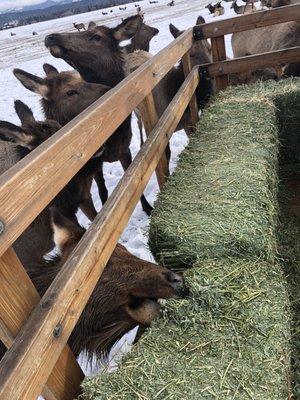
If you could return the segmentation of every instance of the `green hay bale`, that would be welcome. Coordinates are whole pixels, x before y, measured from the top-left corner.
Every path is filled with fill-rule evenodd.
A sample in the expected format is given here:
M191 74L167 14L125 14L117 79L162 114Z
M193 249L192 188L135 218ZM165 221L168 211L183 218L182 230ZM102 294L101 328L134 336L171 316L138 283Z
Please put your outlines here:
M286 276L288 291L291 306L292 318L291 330L292 338L291 344L292 344L291 354L292 358L292 373L291 378L295 400L300 400L300 239L300 219L290 213L288 206L292 197L289 186L286 181L292 174L300 179L300 164L297 165L292 165L287 168L281 169L280 174L281 181L279 193L280 215L280 219L278 229L279 247L279 254L281 259L281 263Z
M174 268L185 268L204 258L241 257L253 259L259 257L273 262L276 251L275 229L277 216L277 172L279 143L278 139L278 115L274 100L278 97L299 91L299 80L295 79L275 83L271 82L239 87L232 87L219 94L210 108L205 111L199 123L196 134L192 137L187 148L182 154L175 173L171 176L158 198L151 220L149 245L158 262Z
M288 372L289 351L286 345L289 339L288 313L285 289L280 268L265 262L249 262L233 260L205 261L185 273L185 277L190 293L188 298L180 301L168 301L164 314L142 338L136 346L133 352L126 357L118 371L114 374L104 373L95 378L87 379L83 382L84 399L103 400L129 400L133 399L150 400L197 400L208 399L231 400L235 399L274 400L287 398L287 389L286 376Z

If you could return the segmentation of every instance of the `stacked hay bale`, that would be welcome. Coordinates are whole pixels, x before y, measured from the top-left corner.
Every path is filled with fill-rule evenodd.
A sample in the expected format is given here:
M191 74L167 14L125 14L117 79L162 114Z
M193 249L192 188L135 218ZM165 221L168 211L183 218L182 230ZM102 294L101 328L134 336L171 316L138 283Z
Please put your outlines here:
M151 222L150 246L158 262L174 269L184 270L188 294L184 300L167 302L163 315L141 339L132 353L125 358L120 369L113 376L105 373L84 382L85 399L173 399L177 400L190 399L240 399L286 399L289 389L290 326L289 303L281 267L277 261L277 208L279 133L286 134L279 126L276 102L280 97L281 111L284 116L284 107L299 95L299 80L287 80L279 83L261 83L251 86L230 88L219 94L210 108L206 110L188 147L182 154L176 170L159 196Z

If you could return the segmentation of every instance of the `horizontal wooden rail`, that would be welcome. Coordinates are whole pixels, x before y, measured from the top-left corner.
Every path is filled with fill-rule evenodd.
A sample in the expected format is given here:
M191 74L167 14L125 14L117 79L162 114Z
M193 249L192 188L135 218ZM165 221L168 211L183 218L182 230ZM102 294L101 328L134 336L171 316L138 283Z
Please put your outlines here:
M0 399L21 400L19 399L34 400L41 391L47 379L70 335L102 272L145 187L157 165L174 130L178 124L199 82L198 68L191 72L150 135L112 194L59 273L29 318L24 328L8 351L0 364ZM53 332L58 325L62 329L59 338L54 338ZM36 358L31 357L35 354Z
M143 100L174 65L191 47L193 40L192 29L189 29L169 45L106 94L45 142L0 177L0 220L4 226L4 230L0 235L0 256L6 251L35 218L82 167L126 118Z
M210 38L223 36L229 34L271 25L292 21L300 21L300 4L281 7L270 10L261 11L234 17L228 19L220 20L200 25L196 28L203 38Z
M210 77L225 75L229 74L240 73L251 70L261 69L287 63L294 62L300 62L300 46L296 47L260 54L242 57L208 64L204 64L199 67L205 69L206 69Z

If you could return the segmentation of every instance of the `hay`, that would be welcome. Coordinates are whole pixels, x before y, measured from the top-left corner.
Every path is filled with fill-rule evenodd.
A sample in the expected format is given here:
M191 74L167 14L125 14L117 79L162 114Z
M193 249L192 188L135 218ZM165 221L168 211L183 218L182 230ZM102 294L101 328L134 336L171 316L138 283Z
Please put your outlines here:
M287 282L292 314L292 323L291 327L292 339L292 347L291 351L292 359L292 381L295 400L300 400L300 239L300 218L292 215L288 207L292 194L289 185L287 185L287 180L292 173L297 176L300 181L300 164L297 165L293 165L280 171L281 182L279 194L280 210L280 220L278 228L279 252L283 269L286 275Z
M160 195L151 223L150 244L158 260L177 269L190 266L184 273L189 295L185 299L167 302L163 315L142 337L131 354L127 355L118 371L114 374L104 373L83 382L83 398L87 400L247 400L285 400L291 387L290 364L290 312L287 288L292 289L291 294L293 318L298 319L300 285L298 255L291 248L299 232L291 221L282 220L278 231L278 174L277 157L280 146L277 140L279 115L285 115L283 110L277 110L274 104L280 94L287 97L277 104L288 104L288 93L295 94L300 80L288 80L278 84L266 83L250 87L230 88L218 96L215 103L204 114L199 125L198 132L192 139L188 148L182 155L177 169ZM294 357L294 371L295 393L300 394L299 360ZM293 348L300 354L299 323L293 331ZM291 277L287 285L278 259L277 246L284 257L285 272ZM291 126L294 121L286 121L281 127ZM281 236L278 247L278 232ZM283 195L283 204L287 201Z
M156 322L135 347L134 352L127 357L119 371L113 374L104 373L94 379L86 379L83 385L85 399L128 400L134 399L149 400L194 400L209 399L230 400L263 399L282 400L287 398L287 384L285 380L288 367L288 350L283 344L289 340L288 317L286 295L280 268L271 266L264 262L247 262L235 260L204 261L186 273L185 277L190 291L189 297L185 300L168 302L163 318Z
M277 214L277 156L279 147L277 121L277 112L273 99L279 94L298 92L299 80L287 80L280 83L272 83L230 88L219 95L211 107L206 111L201 119L196 134L192 137L188 147L181 156L177 168L157 200L151 221L149 245L158 262L170 267L183 268L189 267L199 259L235 256L253 259L259 257L273 262L276 251L276 243L275 230Z

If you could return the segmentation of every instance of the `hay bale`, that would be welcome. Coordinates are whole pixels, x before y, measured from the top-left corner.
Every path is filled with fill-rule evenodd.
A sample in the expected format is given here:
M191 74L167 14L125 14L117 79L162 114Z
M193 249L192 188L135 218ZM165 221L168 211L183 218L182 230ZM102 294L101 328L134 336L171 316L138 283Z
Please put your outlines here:
M278 139L278 116L286 115L283 110L279 113L275 104L290 105L289 101L274 102L279 98L295 98L295 93L299 93L300 79L289 79L278 83L270 82L253 85L229 88L218 95L210 108L205 111L199 123L196 134L192 137L187 148L182 154L175 173L171 176L158 198L151 220L149 245L156 259L160 263L177 269L189 267L199 260L207 258L240 257L254 260L260 258L273 263L276 252L276 239L275 230L277 217L278 153L280 145ZM286 120L282 127L292 126Z
M264 399L282 400L287 398L287 388L286 375L288 371L289 353L286 343L289 339L288 311L287 298L280 268L265 262L226 260L205 260L184 274L190 292L188 298L180 301L169 301L163 315L141 339L132 353L128 355L117 372L113 374L103 373L95 378L87 379L83 382L84 399L95 400L155 400L193 400L212 399L233 400Z
M158 260L176 269L192 266L184 272L189 295L184 300L167 302L163 315L141 339L132 352L123 361L118 371L113 374L104 373L83 383L83 398L87 400L155 400L201 400L209 399L230 400L263 399L282 400L287 398L291 383L290 369L290 310L286 284L278 258L278 246L289 276L293 268L295 273L287 288L293 288L293 318L299 314L299 258L291 248L299 232L293 223L284 221L278 230L278 152L280 148L278 133L290 140L286 130L293 126L293 136L296 131L295 123L296 115L289 113L295 119L282 121L284 109L299 90L299 80L292 79L276 83L260 83L250 87L230 88L219 94L210 109L206 110L188 147L182 154L177 168L160 195L151 221L150 246ZM295 357L295 394L299 389L298 365ZM293 351L298 345L298 323L293 333Z

